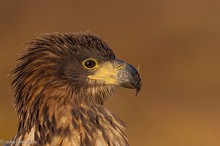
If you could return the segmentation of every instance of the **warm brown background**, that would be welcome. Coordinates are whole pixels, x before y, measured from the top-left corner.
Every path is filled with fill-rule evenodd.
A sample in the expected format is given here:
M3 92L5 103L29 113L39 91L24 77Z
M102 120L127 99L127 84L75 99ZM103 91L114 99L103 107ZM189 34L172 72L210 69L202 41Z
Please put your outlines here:
M11 78L8 75L10 71L14 67L16 58L23 52L25 43L40 34L46 32L64 32L89 31L97 34L104 38L114 50L118 57L136 66L140 65L140 70L143 80L143 86L141 94L137 97L134 97L134 91L122 88L118 89L114 97L110 99L107 105L110 109L122 118L126 122L130 145L135 146L220 146L220 25L220 2L212 0L184 0L180 1L176 0L166 0L118 1L113 2L107 1L84 1L80 2L60 1L39 1L35 2L31 1L9 1L6 2L0 1L0 139L8 140L16 134L17 126L17 121L16 114L13 107L13 99L8 90Z

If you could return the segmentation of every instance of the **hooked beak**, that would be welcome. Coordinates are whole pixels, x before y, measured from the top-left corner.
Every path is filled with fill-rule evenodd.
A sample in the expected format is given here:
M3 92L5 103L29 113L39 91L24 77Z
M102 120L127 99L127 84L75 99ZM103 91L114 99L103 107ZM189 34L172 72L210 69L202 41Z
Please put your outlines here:
M127 88L136 89L136 97L140 91L141 87L141 78L137 70L131 65L123 61L119 60L115 60L113 61L105 62L97 68L97 70L93 75L89 75L88 78L96 80L101 80L105 82L107 84L112 84Z

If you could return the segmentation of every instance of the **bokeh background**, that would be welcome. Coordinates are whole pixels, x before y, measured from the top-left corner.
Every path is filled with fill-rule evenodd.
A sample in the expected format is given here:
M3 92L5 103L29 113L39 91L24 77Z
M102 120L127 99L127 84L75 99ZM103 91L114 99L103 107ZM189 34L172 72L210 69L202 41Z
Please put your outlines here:
M135 92L131 90L119 88L116 92L115 96L108 101L106 106L119 116L126 123L130 146L220 146L220 2L216 0L167 0L107 1L21 1L2 0L0 3L0 139L9 140L16 134L17 128L17 119L13 104L13 91L9 89L11 78L9 74L16 64L15 61L24 50L26 42L35 38L40 34L48 32L92 32L104 38L115 52L118 58L122 59L136 66L140 66L140 71L143 81L143 87L139 97L134 97Z

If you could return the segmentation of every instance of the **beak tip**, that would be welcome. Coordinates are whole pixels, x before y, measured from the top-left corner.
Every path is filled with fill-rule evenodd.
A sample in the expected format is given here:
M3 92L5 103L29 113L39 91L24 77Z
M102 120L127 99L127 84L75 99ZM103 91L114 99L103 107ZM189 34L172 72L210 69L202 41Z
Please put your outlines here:
M136 89L136 93L135 96L139 96L138 95L141 89L142 83L141 77L140 76L138 72L133 66L129 64L124 62L123 67L122 69L121 67L117 74L117 78L119 82L119 85L123 87L132 89Z
M139 94L141 89L141 81L140 81L138 86L136 86L136 92L135 96L136 98Z

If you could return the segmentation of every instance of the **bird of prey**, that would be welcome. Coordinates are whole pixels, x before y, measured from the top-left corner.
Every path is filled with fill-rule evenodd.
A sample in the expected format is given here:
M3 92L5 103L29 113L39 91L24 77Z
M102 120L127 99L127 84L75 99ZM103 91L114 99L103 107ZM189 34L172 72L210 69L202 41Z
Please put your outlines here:
M131 65L123 61L116 58L114 53L107 43L95 35L87 33L67 33L63 34L57 33L51 33L42 35L36 39L28 43L26 51L18 60L18 64L12 72L12 86L15 92L14 99L15 107L18 117L19 127L16 135L8 145L23 146L29 145L38 146L129 146L123 122L114 114L105 108L104 104L107 98L112 96L117 86L128 88L136 89L136 94L141 90L141 78L137 70Z

